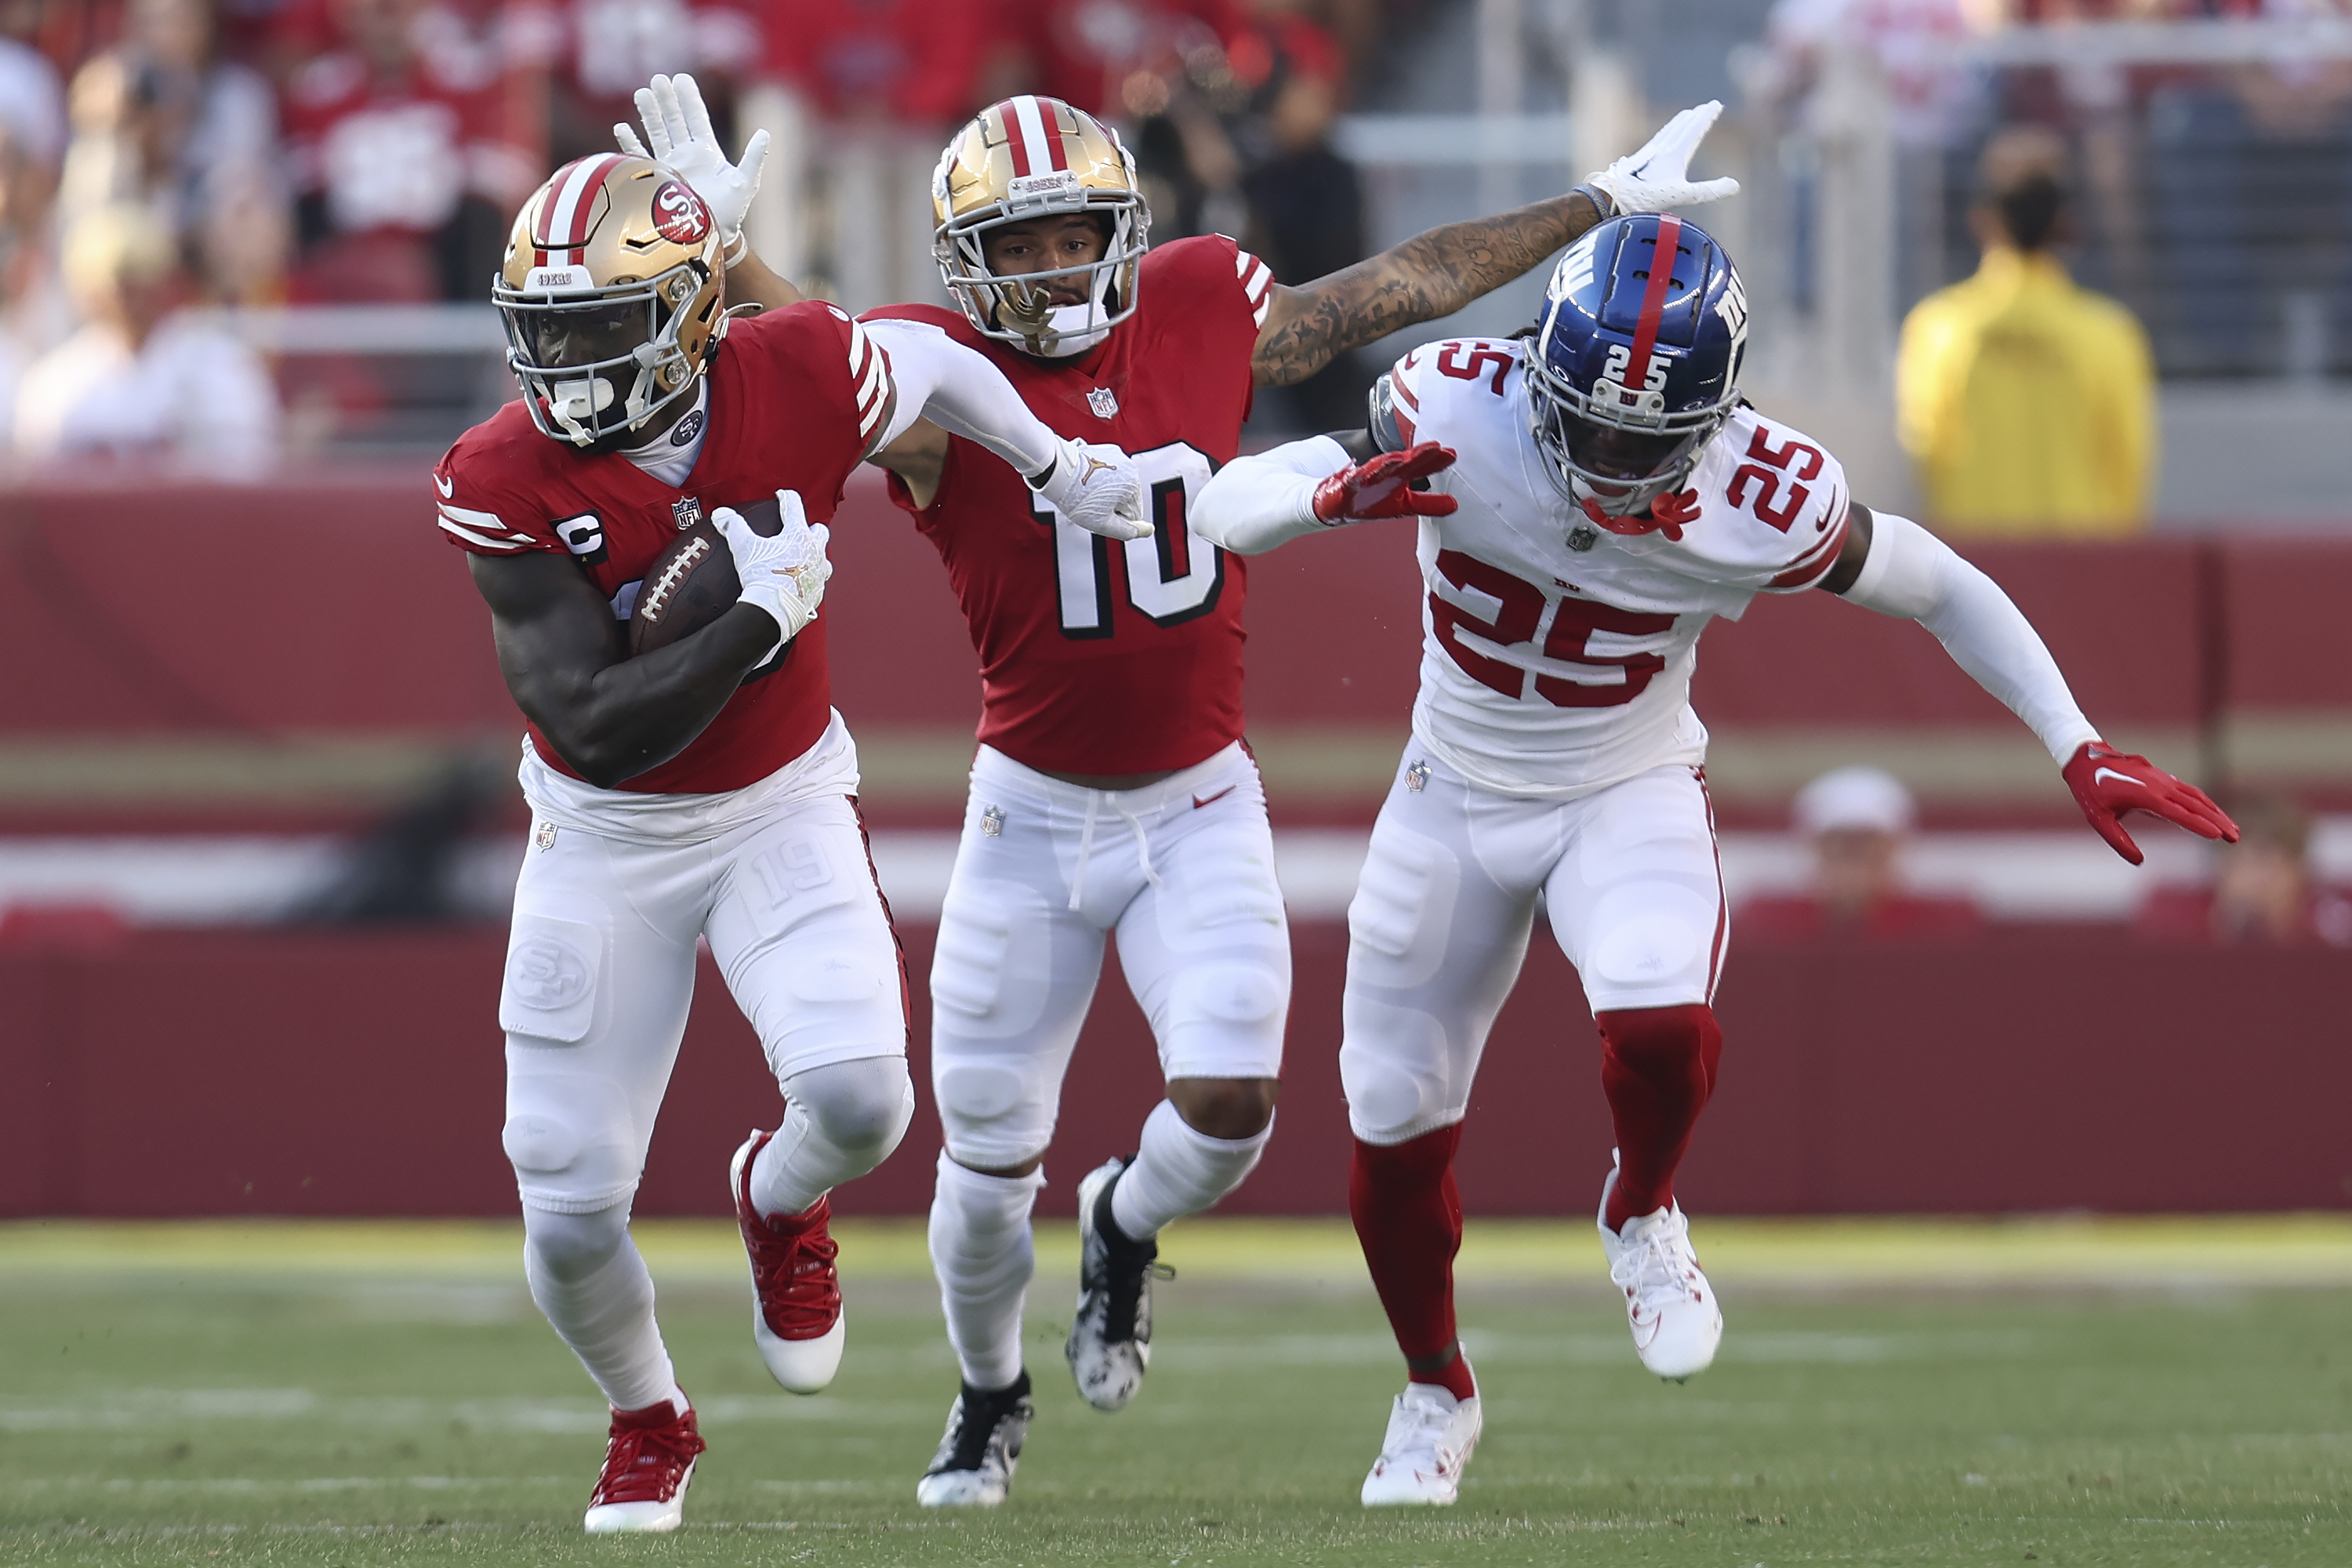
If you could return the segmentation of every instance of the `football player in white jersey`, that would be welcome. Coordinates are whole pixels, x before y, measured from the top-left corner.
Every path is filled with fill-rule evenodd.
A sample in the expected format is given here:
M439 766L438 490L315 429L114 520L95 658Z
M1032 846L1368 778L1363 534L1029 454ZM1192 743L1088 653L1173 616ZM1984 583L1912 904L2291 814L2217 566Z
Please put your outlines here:
M1476 1384L1455 1335L1451 1269L1462 1226L1451 1165L1485 1037L1520 967L1539 897L1593 1008L1618 1150L1602 1184L1597 1226L1643 1363L1664 1379L1686 1379L1713 1361L1723 1319L1693 1251L1672 1179L1714 1082L1722 1038L1710 1008L1728 929L1703 769L1707 734L1688 703L1696 642L1712 616L1739 617L1754 595L1822 587L1870 609L1918 620L2046 744L2090 823L2128 861L2142 859L2117 816L2142 809L2210 837L2235 839L2236 827L2200 791L2101 742L2033 628L1994 583L1915 522L1853 501L1838 462L1815 442L1756 413L1735 390L1748 321L1731 259L1701 228L1670 215L1633 215L1601 223L1566 250L1530 339L1447 341L1411 353L1376 386L1367 431L1297 442L1228 464L1201 495L1192 527L1221 547L1245 553L1368 517L1417 516L1425 598L1423 655L1411 740L1380 816L1352 907L1341 1067L1355 1141L1349 1205L1370 1270L1410 1373L1361 1494L1364 1504L1451 1503L1482 1425Z

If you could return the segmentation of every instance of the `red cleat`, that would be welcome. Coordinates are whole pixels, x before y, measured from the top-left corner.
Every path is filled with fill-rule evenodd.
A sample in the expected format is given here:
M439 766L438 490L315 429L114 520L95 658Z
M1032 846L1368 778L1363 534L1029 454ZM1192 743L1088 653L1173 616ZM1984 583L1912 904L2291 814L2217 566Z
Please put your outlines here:
M829 1235L830 1202L822 1197L803 1215L763 1217L756 1212L748 1191L751 1163L773 1134L755 1130L735 1154L730 1172L736 1212L748 1253L755 1300L754 1334L761 1358L781 1387L798 1394L815 1394L831 1384L841 1360L846 1336L836 1267L837 1245Z
M683 1503L698 1457L705 1448L690 1407L682 1413L666 1402L638 1410L612 1412L607 1454L583 1522L589 1533L663 1532L677 1530L683 1520Z

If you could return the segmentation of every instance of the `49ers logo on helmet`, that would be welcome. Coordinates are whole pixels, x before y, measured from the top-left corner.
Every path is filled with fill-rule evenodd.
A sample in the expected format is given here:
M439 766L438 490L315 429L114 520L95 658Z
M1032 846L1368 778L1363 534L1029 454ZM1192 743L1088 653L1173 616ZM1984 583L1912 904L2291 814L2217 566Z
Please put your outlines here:
M672 181L664 184L656 193L653 202L653 215L656 228L667 238L677 244L690 245L705 239L711 228L711 216L702 200L682 183Z

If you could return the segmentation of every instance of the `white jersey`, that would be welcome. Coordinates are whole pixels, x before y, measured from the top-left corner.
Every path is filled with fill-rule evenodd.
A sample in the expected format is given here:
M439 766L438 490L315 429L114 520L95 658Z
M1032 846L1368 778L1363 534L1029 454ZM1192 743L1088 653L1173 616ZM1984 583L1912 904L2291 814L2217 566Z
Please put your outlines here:
M1816 584L1836 561L1846 533L1850 497L1841 466L1817 444L1741 406L1704 450L1685 497L1685 520L1638 536L1611 533L1575 510L1550 479L1534 440L1520 341L1465 339L1423 345L1394 367L1394 411L1406 439L1442 442L1458 456L1431 484L1460 502L1454 514L1421 520L1418 553L1425 585L1423 655L1412 726L1419 743L1469 782L1500 793L1553 799L1579 798L1665 763L1703 763L1707 733L1688 703L1697 641L1710 617L1738 618L1758 592L1791 592Z

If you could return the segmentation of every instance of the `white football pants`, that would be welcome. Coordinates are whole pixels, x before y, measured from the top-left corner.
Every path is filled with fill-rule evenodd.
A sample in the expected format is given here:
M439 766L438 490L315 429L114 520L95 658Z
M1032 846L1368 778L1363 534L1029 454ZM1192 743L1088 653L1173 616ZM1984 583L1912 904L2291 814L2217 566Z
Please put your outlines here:
M1110 793L1062 783L981 747L931 971L934 1089L950 1157L968 1167L1009 1170L1042 1154L1052 1142L1062 1080L1100 975L1106 934L1116 931L1121 970L1152 1028L1165 1078L1277 1078L1291 977L1286 920L1276 875L1263 788L1255 763L1238 744L1149 787Z
M807 753L761 783L725 795L620 795L571 781L527 757L523 776L535 823L518 882L499 1022L507 1032L508 1094L503 1142L527 1206L571 1214L597 1212L633 1195L688 1015L699 939L706 936L730 993L754 1028L778 1080L835 1062L906 1054L907 1028L899 953L856 813L856 752L836 715L831 731Z
M1593 1012L1711 1002L1729 932L1709 804L1700 772L1682 764L1662 766L1576 801L1559 802L1505 795L1470 784L1416 746L1408 748L1377 820L1359 889L1351 905L1340 1068L1353 1131L1366 1142L1393 1146L1463 1119L1486 1038L1522 966L1539 894L1558 942L1577 970Z

